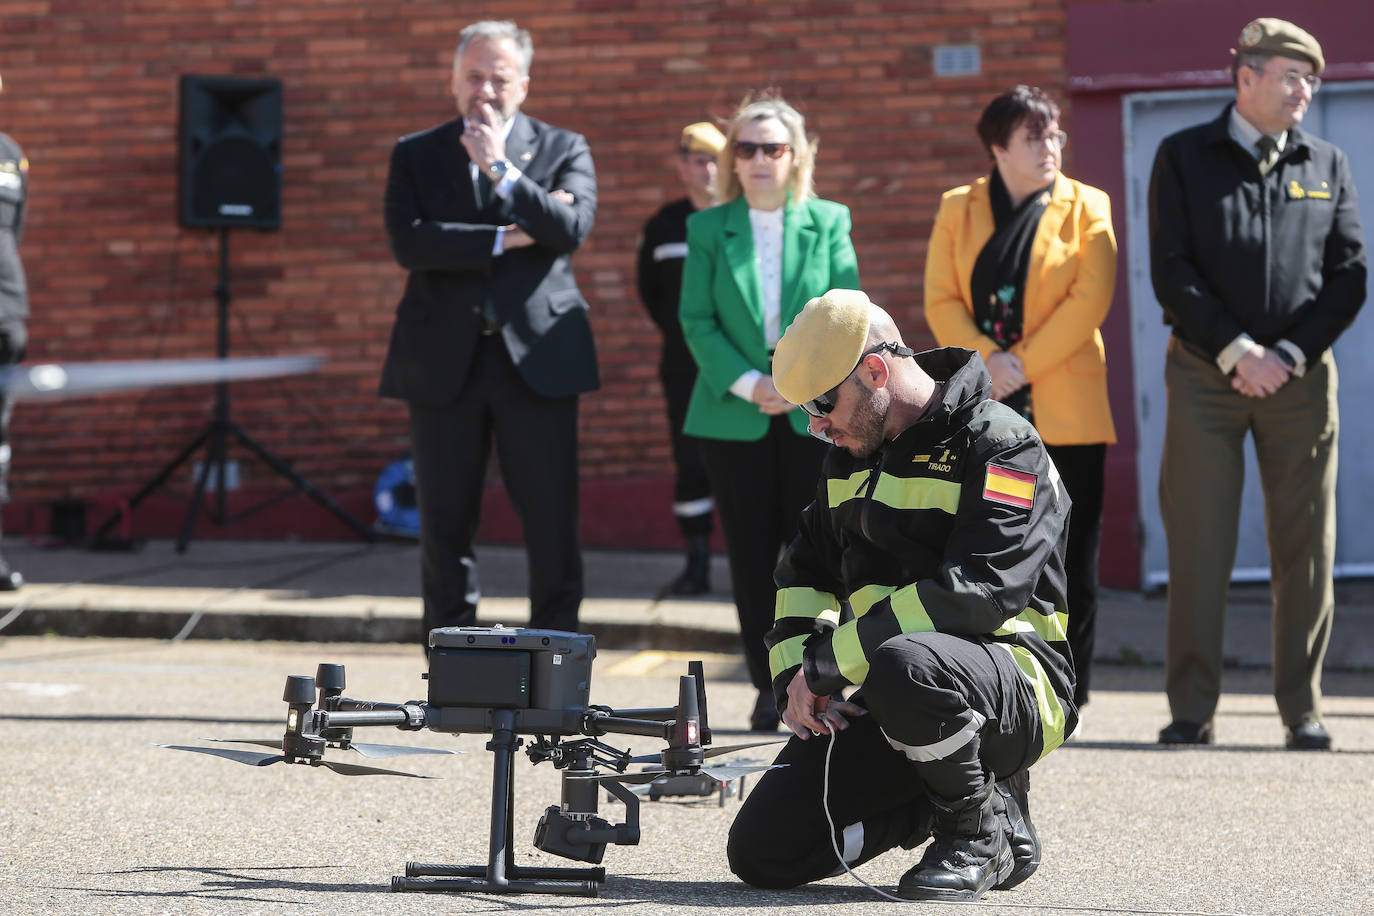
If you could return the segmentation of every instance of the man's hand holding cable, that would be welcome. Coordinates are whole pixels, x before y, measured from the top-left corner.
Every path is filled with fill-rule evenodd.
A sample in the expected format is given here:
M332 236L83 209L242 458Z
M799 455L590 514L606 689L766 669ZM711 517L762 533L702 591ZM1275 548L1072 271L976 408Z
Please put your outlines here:
M799 669L787 688L788 703L781 716L783 722L802 740L808 740L814 735L826 734L832 729L837 732L849 728L848 717L867 715L867 710L854 703L812 693L806 683L803 671Z

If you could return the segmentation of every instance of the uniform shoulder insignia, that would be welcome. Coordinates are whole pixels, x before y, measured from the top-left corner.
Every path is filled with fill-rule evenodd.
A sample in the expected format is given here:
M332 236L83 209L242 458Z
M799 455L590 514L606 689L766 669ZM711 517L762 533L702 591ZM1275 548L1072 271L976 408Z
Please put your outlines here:
M1028 509L1033 507L1037 475L990 463L987 467L983 495L984 499L993 502Z

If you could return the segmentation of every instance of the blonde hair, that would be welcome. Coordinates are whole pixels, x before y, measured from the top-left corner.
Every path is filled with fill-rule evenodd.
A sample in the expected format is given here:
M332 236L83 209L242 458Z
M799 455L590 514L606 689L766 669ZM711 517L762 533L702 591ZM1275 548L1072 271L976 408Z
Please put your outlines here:
M788 132L793 159L788 185L792 204L802 204L814 195L814 166L818 139L806 135L804 118L796 109L784 100L778 90L770 89L746 95L725 127L726 144L718 156L718 169L714 193L717 204L729 203L742 194L742 186L734 169L734 145L740 131L746 124L769 119L777 119Z

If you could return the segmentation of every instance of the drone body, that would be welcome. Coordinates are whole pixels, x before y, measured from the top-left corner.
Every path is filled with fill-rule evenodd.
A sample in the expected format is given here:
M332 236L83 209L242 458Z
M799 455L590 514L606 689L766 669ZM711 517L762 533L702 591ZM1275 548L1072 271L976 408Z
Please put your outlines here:
M525 751L533 763L549 762L562 772L562 803L547 808L534 832L535 847L577 861L600 863L606 846L639 843L638 798L629 785L648 785L652 796L685 792L652 790L656 786L719 785L771 766L709 766L707 758L767 742L711 749L701 662L693 662L680 680L677 706L626 710L588 705L595 641L591 635L495 626L431 630L427 701L388 703L345 698L343 666L320 664L315 677L288 676L283 698L289 707L283 739L247 739L282 751L279 755L223 749L162 745L258 766L281 762L327 768L344 775L416 775L323 759L326 748L353 749L367 756L446 752L353 742L353 728L369 726L491 735L487 748L494 753L488 860L485 865L435 865L407 862L405 876L392 878L392 890L595 894L606 873L603 868L533 868L514 864L512 821L514 753L526 743L521 735L535 738ZM643 735L667 742L661 753L636 757L598 740L608 734ZM626 821L613 825L596 815L601 787L626 804ZM656 768L626 773L631 763L657 763Z

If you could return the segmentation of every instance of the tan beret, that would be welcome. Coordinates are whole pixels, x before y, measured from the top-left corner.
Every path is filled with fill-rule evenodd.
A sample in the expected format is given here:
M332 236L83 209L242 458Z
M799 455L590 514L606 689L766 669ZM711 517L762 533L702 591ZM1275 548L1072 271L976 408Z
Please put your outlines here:
M1308 61L1312 64L1315 73L1319 75L1324 71L1324 58L1320 45L1312 35L1292 23L1274 18L1258 18L1247 24L1240 34L1236 48L1233 53L1271 54Z
M790 403L800 404L823 394L841 383L854 369L866 348L872 303L865 293L855 290L835 289L809 301L789 326L777 346L772 364L773 381L778 392Z
M719 129L710 122L698 122L689 125L683 129L680 138L679 148L681 152L703 152L717 154L725 147L725 138Z

